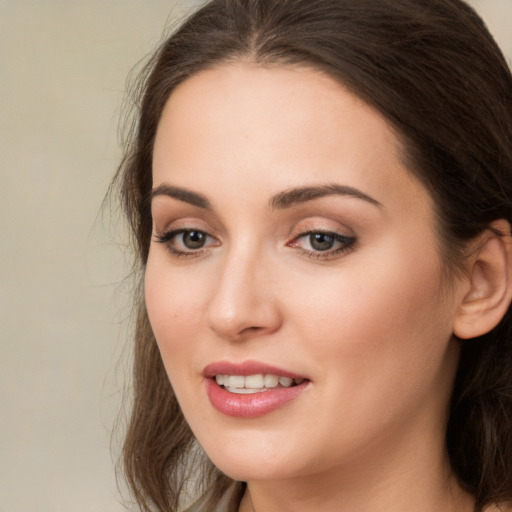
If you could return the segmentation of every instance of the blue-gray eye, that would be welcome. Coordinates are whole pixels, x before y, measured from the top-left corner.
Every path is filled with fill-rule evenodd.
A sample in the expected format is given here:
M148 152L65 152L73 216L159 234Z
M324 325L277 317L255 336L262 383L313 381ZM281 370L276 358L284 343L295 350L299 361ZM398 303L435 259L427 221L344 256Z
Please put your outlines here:
M336 240L334 236L326 233L311 233L309 236L309 241L312 248L317 251L326 251L332 249L333 246Z

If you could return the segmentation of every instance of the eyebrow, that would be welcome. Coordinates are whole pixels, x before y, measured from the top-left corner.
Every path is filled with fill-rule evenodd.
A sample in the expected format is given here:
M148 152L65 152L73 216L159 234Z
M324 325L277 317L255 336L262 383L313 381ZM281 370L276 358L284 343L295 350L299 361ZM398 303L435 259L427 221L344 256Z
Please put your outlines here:
M158 196L167 196L203 209L211 210L212 208L210 202L204 195L182 188L163 183L152 190L151 195L151 199Z
M382 207L381 203L372 197L353 187L337 184L328 184L324 185L293 188L279 193L272 197L269 203L272 209L285 209L316 199L332 195L339 195L357 198L365 201L375 206ZM203 195L187 189L164 183L151 190L151 199L158 196L167 196L203 209L212 210L211 202Z
M270 202L271 209L285 209L309 201L331 195L339 195L352 197L360 199L378 207L382 207L381 203L372 197L353 187L337 184L326 184L326 185L295 188L282 192L273 197Z

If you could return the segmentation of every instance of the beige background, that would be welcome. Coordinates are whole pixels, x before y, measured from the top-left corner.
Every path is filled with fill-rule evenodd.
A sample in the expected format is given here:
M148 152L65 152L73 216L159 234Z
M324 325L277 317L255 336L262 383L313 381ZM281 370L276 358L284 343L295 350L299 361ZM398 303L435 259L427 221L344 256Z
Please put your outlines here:
M126 325L128 290L118 285L126 273L118 225L98 217L102 199L119 158L117 127L126 77L132 66L158 43L165 23L179 16L195 2L147 0L0 0L0 443L0 512L117 512L125 509L119 504L109 446L113 421L119 408L125 365L116 365L125 343L122 325ZM473 0L510 59L512 55L512 0Z

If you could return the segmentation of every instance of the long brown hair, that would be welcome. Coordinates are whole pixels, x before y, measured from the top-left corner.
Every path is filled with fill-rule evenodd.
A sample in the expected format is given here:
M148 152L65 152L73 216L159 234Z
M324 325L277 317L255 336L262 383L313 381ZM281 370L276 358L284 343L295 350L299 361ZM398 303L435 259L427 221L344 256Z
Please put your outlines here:
M492 220L503 218L512 223L512 76L504 57L477 14L462 0L212 0L190 17L157 51L139 82L136 123L115 179L130 223L139 266L143 271L147 259L151 234L150 195L152 183L152 150L157 127L164 105L175 87L192 75L220 63L243 60L265 65L309 65L328 74L382 113L401 135L409 168L427 188L435 200L439 222L438 229L447 266L455 272L464 244L488 227ZM143 511L171 512L179 509L190 474L194 471L198 495L209 490L206 510L210 510L230 481L205 458L197 464L190 463L199 457L193 436L183 417L167 377L150 327L141 293L136 299L137 309L134 362L134 402L123 451L124 470L134 496ZM480 338L462 342L461 357L452 398L446 440L452 467L462 486L475 496L477 511L489 503L512 500L512 321L510 310L496 329Z

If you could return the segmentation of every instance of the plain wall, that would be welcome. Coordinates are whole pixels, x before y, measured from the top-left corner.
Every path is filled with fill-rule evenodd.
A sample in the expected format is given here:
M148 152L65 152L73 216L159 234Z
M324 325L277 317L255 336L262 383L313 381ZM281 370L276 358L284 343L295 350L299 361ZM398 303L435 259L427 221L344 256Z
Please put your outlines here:
M127 291L117 285L127 271L117 226L100 217L100 206L120 157L117 140L118 120L125 91L125 80L131 68L159 42L165 22L184 15L178 1L95 0L0 0L0 437L0 512L103 512L124 510L119 506L110 449L110 431L119 407L123 372L116 372L117 361L124 344Z
M124 253L115 241L123 239L116 224L98 216L105 192L120 157L117 141L117 127L128 71L159 42L165 22L183 16L185 2L154 0L0 0L0 489L0 512L121 512L110 452L110 431L120 405L123 369L116 371L117 361L125 344L127 290L119 285L127 271ZM512 55L512 0L476 0L472 2L481 13L510 59Z

